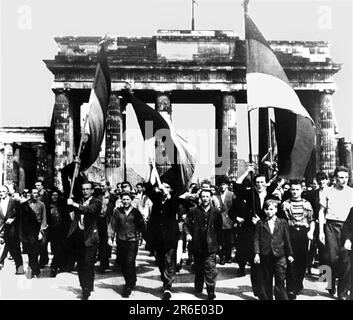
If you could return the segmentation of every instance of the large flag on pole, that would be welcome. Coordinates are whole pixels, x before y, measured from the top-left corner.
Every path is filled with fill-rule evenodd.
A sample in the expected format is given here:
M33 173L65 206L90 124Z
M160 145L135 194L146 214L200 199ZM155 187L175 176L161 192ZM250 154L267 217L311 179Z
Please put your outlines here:
M93 86L90 96L89 103L88 124L89 128L88 141L87 141L80 157L81 159L80 171L85 171L95 162L100 152L105 130L106 117L111 91L111 81L105 48L104 49L104 42L99 48L97 58L98 61Z
M163 137L162 140L166 149L166 155L171 166L161 177L161 181L166 180L172 183L175 193L178 195L186 191L194 173L196 162L196 153L189 143L177 133L169 120L165 118L158 112L139 99L128 93L129 97L127 99L132 105L138 121L142 135L145 141L153 138L157 135Z
M278 164L279 176L288 179L299 179L303 177L315 145L315 128L314 123L306 109L302 105L297 95L291 86L285 73L275 54L247 12L245 12L246 55L247 69L247 96L249 108L274 108L275 116L275 127L278 155Z

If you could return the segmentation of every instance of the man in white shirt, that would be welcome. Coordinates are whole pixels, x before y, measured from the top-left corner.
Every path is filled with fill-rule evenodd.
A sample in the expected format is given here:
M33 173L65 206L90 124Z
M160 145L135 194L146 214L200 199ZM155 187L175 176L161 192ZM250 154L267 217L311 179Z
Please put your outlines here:
M344 299L347 293L349 281L350 260L346 251L342 249L343 245L341 242L341 233L343 225L346 220L350 210L353 205L353 188L348 186L348 181L349 175L348 170L344 167L338 167L335 171L334 175L336 179L336 182L334 186L326 189L320 196L319 227L319 237L320 241L325 247L327 261L326 263L331 267L332 273L332 283L328 283L328 290L332 295L336 292L335 282L335 278L338 277L338 285L337 290L339 299Z

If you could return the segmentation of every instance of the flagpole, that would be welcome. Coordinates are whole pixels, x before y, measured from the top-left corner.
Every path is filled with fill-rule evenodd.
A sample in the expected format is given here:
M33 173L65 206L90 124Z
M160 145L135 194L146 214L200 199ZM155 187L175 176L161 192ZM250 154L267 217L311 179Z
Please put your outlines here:
M72 198L74 185L79 172L81 160L80 162L80 155L84 146L84 145L87 141L87 136L85 133L86 123L87 125L88 119L88 113L87 113L84 124L82 129L80 142L78 152L76 156L74 161L75 163L75 167L73 176L71 182L69 198L70 199Z
M249 153L249 164L253 165L252 145L251 126L251 118L250 114L251 110L249 110L249 105L247 105L248 109L248 123ZM251 184L252 200L252 204L253 216L256 217L255 196L254 174L252 170L250 173ZM244 0L243 2L244 16L244 25L245 23L245 17L248 12L248 6L249 0ZM248 48L245 49L248 50Z
M269 145L269 149L270 155L269 153L270 159L270 166L269 171L270 175L270 179L272 178L273 168L273 158L272 141L272 131L271 124L270 113L270 109L268 109L268 128Z

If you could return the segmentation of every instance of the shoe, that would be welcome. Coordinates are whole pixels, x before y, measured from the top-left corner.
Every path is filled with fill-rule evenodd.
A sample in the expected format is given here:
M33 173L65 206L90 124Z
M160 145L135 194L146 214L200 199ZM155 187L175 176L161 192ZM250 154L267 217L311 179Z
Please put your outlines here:
M164 290L163 297L162 299L165 300L170 300L170 299L172 295L170 290Z
M221 258L219 264L221 265L225 265L225 259L223 258Z
M58 272L56 271L58 270L52 269L50 271L50 277L55 278Z
M35 278L39 278L40 277L40 273L36 273L32 274L31 278L34 279Z
M179 272L181 269L181 264L177 263L179 264L176 264L176 272Z
M246 269L238 269L237 272L237 277L242 277L246 275L245 270Z
M122 293L122 297L127 298L130 296L132 291L130 287L125 286Z
M0 270L2 270L4 266L3 264L0 264Z
M202 294L203 290L203 288L195 288L195 294L198 295Z
M25 274L25 272L23 266L23 265L20 266L16 268L16 273L14 274L19 275Z
M227 259L226 262L228 264L232 263L232 259Z
M336 289L334 288L330 289L327 289L328 293L332 296L334 296L336 292Z
M208 293L208 300L214 300L216 297L215 293Z
M90 295L90 291L86 289L82 289L82 295L81 300L88 300Z
M296 294L293 292L288 292L288 300L295 300L296 298Z

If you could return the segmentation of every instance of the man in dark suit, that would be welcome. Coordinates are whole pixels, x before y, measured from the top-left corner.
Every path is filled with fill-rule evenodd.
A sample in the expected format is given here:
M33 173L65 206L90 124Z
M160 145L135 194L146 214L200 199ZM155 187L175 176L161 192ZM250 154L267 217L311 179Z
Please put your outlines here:
M222 217L222 236L221 241L222 249L220 253L220 264L223 265L226 263L232 263L231 251L232 253L232 239L234 222L231 217L230 210L232 206L235 196L233 192L229 191L228 181L224 180L221 184L221 190L219 195L217 195L218 203L219 201Z
M148 238L154 250L157 264L161 274L161 279L163 282L163 299L168 301L171 297L171 292L172 284L174 281L176 269L176 250L179 237L179 231L177 218L178 208L178 203L174 196L172 196L172 186L170 181L166 181L158 182L158 190L157 192L153 186L156 178L157 172L154 164L151 164L151 169L145 181L150 181L144 184L146 194L153 204L149 221L147 233L148 233Z
M277 186L277 182L272 182L269 186L266 181L266 177L262 175L255 176L255 186L253 191L251 187L247 188L244 184L244 180L254 169L253 165L249 165L247 169L242 176L239 177L233 187L235 195L244 200L246 204L245 210L239 210L234 212L235 220L238 226L237 229L238 236L237 241L237 261L239 265L238 276L244 276L246 262L249 262L251 266L251 280L255 296L257 296L261 287L260 282L262 277L259 268L253 263L254 259L253 245L255 228L256 224L260 219L264 221L266 219L266 215L263 210L263 206L266 200L273 199L278 199L273 193Z
M186 233L186 237L187 241L192 241L192 248L194 255L195 285L195 290L196 294L202 293L204 282L206 282L208 296L210 300L216 299L215 290L217 272L216 263L216 254L219 248L222 230L222 217L219 209L211 206L211 200L212 194L210 190L202 190L200 194L201 202L202 202L200 206L191 208L184 225L184 229Z
M18 226L17 222L18 216L18 206L15 201L9 195L9 190L7 186L4 185L0 187L0 245L4 246L6 245L8 249L14 260L16 268L16 274L23 274L23 261L20 248L18 234ZM0 258L4 258L0 262L0 270L2 269L6 256L4 255Z
M266 221L259 220L256 225L254 240L254 251L255 255L254 260L255 264L260 264L263 277L263 289L259 299L269 300L273 300L273 291L272 287L273 279L273 274L275 277L275 285L274 292L276 300L288 300L288 298L285 287L286 269L287 265L286 260L287 256L290 263L294 261L290 240L288 224L284 219L277 218L276 215L278 204L276 200L267 200L264 205L264 210L267 216Z
M77 262L77 268L80 285L82 289L82 299L87 301L93 288L94 280L94 266L99 240L97 224L98 217L102 208L102 204L100 200L93 197L94 188L91 182L87 182L82 184L83 201L79 203L75 202L71 199L67 199L67 204L75 209L70 214L72 221L68 234Z

